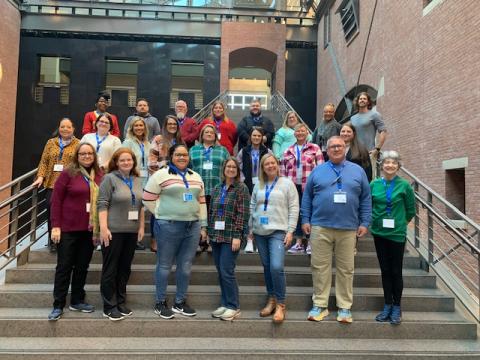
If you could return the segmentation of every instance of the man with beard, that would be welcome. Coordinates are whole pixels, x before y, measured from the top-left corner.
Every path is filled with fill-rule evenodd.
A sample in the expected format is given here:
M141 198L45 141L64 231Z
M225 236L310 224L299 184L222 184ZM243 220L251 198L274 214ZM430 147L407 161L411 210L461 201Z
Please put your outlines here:
M188 108L186 102L182 100L178 100L175 104L175 111L178 121L182 139L185 143L189 149L196 144L194 143L198 138L198 126L194 119L187 116Z
M266 147L270 149L272 148L272 141L275 134L275 129L273 123L269 118L262 115L261 110L261 104L258 99L254 99L250 104L250 114L244 117L240 122L237 127L238 141L238 148L239 150L248 145L250 134L253 127L260 127L264 130L265 136L264 134L263 142Z
M153 138L161 133L161 126L158 119L149 113L149 104L147 100L143 98L138 98L136 104L136 112L132 115L127 118L124 128L124 138L126 138L128 128L135 117L139 117L143 118L148 129L148 141L151 142Z

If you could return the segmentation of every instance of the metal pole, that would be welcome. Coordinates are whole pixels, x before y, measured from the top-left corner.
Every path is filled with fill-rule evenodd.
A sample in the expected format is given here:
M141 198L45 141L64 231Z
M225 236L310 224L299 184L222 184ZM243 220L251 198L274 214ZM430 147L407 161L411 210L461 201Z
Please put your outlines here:
M11 222L10 229L10 235L8 243L10 250L10 257L13 258L16 256L16 246L18 234L17 229L18 231L18 217L19 213L18 204L19 200L15 200L12 204ZM13 195L17 194L20 190L20 182L17 182L13 188Z
M433 255L434 248L433 243L433 238L434 234L433 227L433 217L431 212L429 208L428 211L428 222L427 220L428 228L428 261L429 265L432 265L434 256ZM432 207L432 193L428 191L427 200L428 204Z
M420 226L419 209L419 205L418 200L416 203L415 201L415 206L416 214L414 220L414 245L416 249L418 249L420 245ZM414 190L415 194L418 194L418 190L419 186L417 182L415 180L414 185Z

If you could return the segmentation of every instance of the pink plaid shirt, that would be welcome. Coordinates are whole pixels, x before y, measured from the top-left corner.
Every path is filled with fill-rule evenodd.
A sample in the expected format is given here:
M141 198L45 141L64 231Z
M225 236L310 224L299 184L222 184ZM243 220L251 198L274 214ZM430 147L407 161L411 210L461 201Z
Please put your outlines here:
M313 143L306 143L301 150L302 182L302 191L304 190L308 177L316 166L325 162L320 147ZM290 178L296 185L297 181L297 153L296 144L294 144L285 150L281 164L280 170L282 175Z

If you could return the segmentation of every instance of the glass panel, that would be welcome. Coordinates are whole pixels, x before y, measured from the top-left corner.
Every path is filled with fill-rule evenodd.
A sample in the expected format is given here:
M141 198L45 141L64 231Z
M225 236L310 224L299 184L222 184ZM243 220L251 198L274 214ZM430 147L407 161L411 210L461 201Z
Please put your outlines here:
M74 11L75 9L75 14L78 15L89 15L89 9L87 8L75 8Z
M125 11L125 17L139 17L139 11Z
M121 60L107 60L106 67L107 74L106 75L106 85L107 89L136 89L137 83L138 63L137 61Z
M172 62L171 67L171 86L172 90L203 90L204 63L186 63Z
M209 21L220 22L221 20L221 15L213 14L207 14L207 21Z
M141 17L144 18L154 19L155 17L155 12L143 11L141 13Z
M69 7L59 7L57 11L57 14L72 14L73 10L72 12L73 9Z
M57 84L68 85L70 82L70 58L50 57L40 57L40 70L39 83L44 84Z
M191 14L190 18L191 20L200 21L205 21L205 14Z
M188 13L176 13L175 11L174 15L174 19L177 20L189 20L188 15Z
M109 13L108 11L109 16L120 17L124 16L123 15L123 14L122 10L119 10L109 9Z
M30 6L29 9L29 11L33 13L37 13L39 11L39 7L37 6Z
M287 18L286 20L286 24L289 25L300 25L300 19L296 18Z
M172 19L172 13L170 12L158 12L157 14L157 18L160 19Z
M41 8L41 12L44 13L51 14L55 14L55 7L47 6L42 6Z
M92 9L92 15L95 16L106 16L106 10L104 9Z

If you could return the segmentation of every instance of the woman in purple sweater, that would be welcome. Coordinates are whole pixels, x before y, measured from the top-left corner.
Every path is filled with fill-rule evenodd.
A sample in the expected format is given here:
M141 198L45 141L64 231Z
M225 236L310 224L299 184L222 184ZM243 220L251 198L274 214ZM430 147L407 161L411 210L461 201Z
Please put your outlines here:
M89 313L94 311L94 306L85 303L85 294L84 287L89 265L94 247L94 241L98 240L99 232L97 209L96 203L98 192L98 185L102 179L102 174L99 168L95 149L91 144L81 143L76 150L71 165L61 173L54 186L51 205L51 222L52 226L51 241L57 244L57 263L53 293L54 297L53 310L48 316L48 320L57 320L62 316L71 279L71 296L69 310Z

